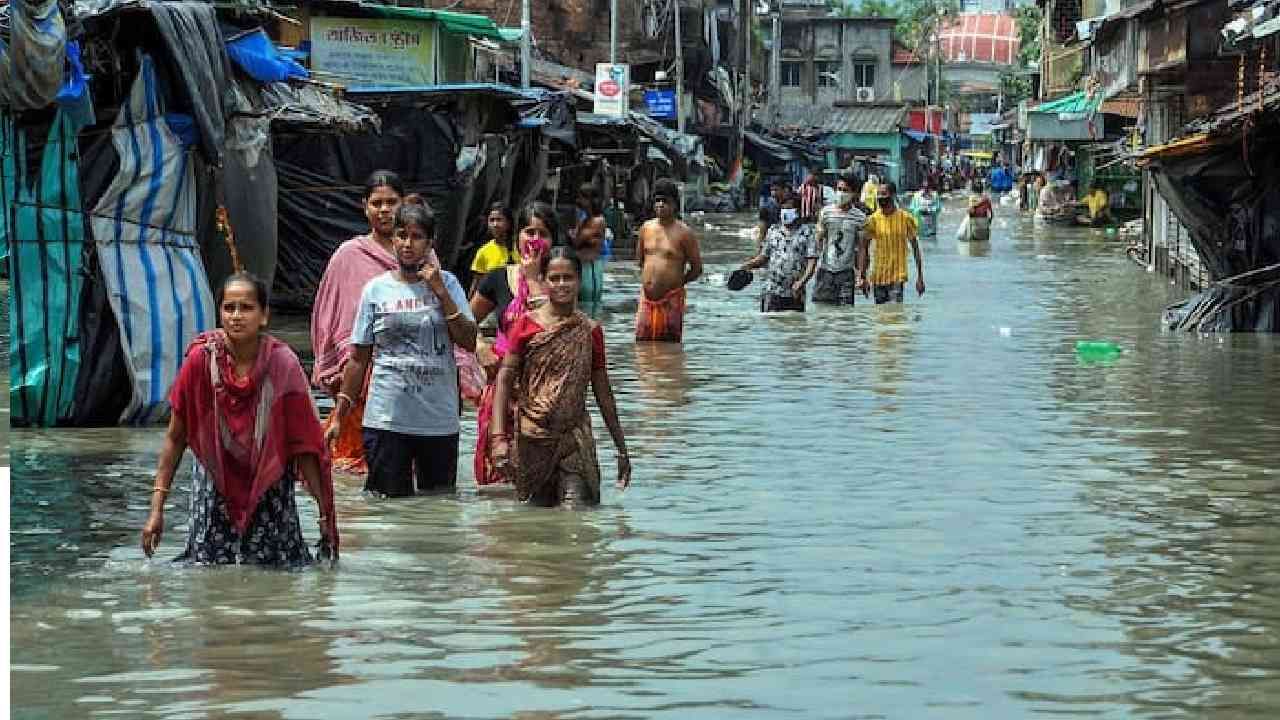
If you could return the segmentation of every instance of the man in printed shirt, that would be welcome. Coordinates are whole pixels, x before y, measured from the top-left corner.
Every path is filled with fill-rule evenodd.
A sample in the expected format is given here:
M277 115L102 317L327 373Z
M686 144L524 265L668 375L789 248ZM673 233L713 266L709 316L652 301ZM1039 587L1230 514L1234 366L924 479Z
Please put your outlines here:
M743 264L742 270L751 270L767 266L763 290L761 308L763 312L804 311L807 284L815 272L818 254L813 225L800 222L796 198L789 197L783 200L780 212L780 222L769 229L760 253Z
M916 291L922 296L926 288L923 275L922 259L917 238L917 223L912 215L896 206L896 185L887 181L877 187L877 209L866 222L858 258L859 284L865 295L869 289L874 292L876 305L890 302L901 303L904 298L904 286L907 280L907 246L911 246L916 266ZM869 251L873 255L871 274L868 280L867 269Z
M860 235L868 217L855 204L854 184L852 178L841 176L836 183L836 202L821 209L816 226L816 237L820 256L813 295L814 302L848 305L854 305L856 293L855 261L860 247Z

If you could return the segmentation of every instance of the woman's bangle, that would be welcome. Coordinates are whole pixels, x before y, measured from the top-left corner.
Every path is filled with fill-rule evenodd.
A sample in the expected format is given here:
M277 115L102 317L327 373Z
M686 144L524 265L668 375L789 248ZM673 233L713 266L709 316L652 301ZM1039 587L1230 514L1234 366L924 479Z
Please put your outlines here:
M349 395L343 392L339 392L336 396L337 400L341 400L345 399L349 405L354 405L355 403L353 398Z
M152 492L153 494L158 492L163 494L167 494L170 490L170 488L160 487L158 486L153 488Z

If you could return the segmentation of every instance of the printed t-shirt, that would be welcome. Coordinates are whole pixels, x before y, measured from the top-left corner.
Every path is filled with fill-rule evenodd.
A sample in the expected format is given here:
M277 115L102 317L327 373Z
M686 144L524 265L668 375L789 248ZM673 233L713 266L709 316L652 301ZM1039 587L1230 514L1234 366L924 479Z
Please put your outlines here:
M372 378L364 414L363 427L420 436L448 436L459 432L459 393L456 361L441 302L424 282L405 283L391 273L383 273L369 282L362 293L351 338L352 345L374 346ZM442 274L447 291L458 309L468 318L472 317L465 293L454 275L444 270Z
M774 225L769 230L764 243L763 254L767 257L768 261L762 292L766 295L789 297L794 296L793 285L801 276L808 260L817 257L816 237L812 225L802 224L789 232L784 225Z
M887 285L907 282L907 262L908 240L916 235L918 225L910 213L897 208L893 213L887 216L878 209L868 220L864 230L871 241L870 248L872 267L869 280L872 285Z
M823 237L824 245L819 261L818 267L825 271L835 273L854 269L859 241L859 234L866 222L867 216L854 205L846 210L837 205L828 205L820 211L817 223L819 234Z
M507 247L495 240L490 240L477 251L471 267L472 272L478 274L487 274L504 267L509 264L515 262L515 255Z
M543 326L528 313L515 322L508 335L511 340L511 353L523 355L530 340L546 330ZM592 370L605 368L606 364L605 347L602 327L596 322L591 330L592 356Z

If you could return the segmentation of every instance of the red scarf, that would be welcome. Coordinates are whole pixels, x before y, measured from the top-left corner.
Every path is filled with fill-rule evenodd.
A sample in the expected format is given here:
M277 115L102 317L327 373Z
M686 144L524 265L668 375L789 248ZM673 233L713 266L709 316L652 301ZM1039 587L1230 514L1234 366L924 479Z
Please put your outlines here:
M321 468L320 488L308 488L319 501L322 515L327 516L335 553L338 545L330 459L319 417L310 397L307 378L289 345L266 334L262 335L257 357L247 378L237 378L234 372L234 361L226 334L220 329L199 334L189 345L185 361L170 395L173 412L185 423L188 445L199 462L209 472L227 507L228 516L239 532L243 534L264 493L281 479L291 461L299 455L316 454Z

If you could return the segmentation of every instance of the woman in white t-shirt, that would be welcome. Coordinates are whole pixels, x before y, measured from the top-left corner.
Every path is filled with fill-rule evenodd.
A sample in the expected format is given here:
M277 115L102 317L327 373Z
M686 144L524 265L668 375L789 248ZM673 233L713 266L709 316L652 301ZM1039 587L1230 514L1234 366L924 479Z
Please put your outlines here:
M337 437L371 364L372 374L363 418L362 437L369 470L365 490L389 496L413 495L415 474L417 491L451 491L455 488L459 438L460 395L454 345L474 353L477 331L464 290L453 274L440 268L433 252L435 217L425 205L404 203L396 213L393 243L399 268L374 277L363 288L350 341L354 349L334 411L339 420L330 428L329 436Z

